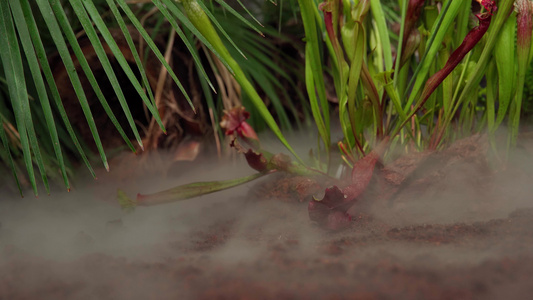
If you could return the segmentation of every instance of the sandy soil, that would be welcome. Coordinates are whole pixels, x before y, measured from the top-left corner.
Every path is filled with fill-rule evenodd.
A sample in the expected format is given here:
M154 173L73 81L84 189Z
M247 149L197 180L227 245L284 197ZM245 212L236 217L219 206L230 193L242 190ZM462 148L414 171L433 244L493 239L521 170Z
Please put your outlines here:
M352 208L353 222L347 229L336 232L324 230L310 223L305 199L259 199L256 192L266 193L265 189L276 192L293 179L275 177L244 188L185 202L141 209L126 215L113 203L97 200L49 200L48 204L36 204L29 200L5 201L0 211L0 299L330 299L528 299L533 293L533 207L530 163L518 160L513 166L503 171L480 174L476 168L448 168L449 164L438 166L439 174L431 181L421 180L432 176L415 177L392 199L381 199L371 192ZM458 161L455 166L465 166L465 160ZM110 188L103 197L112 197ZM78 192L86 195L90 188ZM530 156L530 152L524 150L523 156Z

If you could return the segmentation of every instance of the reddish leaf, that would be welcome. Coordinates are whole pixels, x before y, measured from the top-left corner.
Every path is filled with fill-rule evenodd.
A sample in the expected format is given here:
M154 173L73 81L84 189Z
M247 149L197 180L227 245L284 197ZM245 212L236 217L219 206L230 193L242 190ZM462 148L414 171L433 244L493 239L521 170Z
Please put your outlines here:
M224 115L221 122L220 121L220 126L225 130L225 134L228 135L236 134L242 138L248 139L259 140L254 130L246 121L249 118L250 114L246 111L244 107L240 106L241 107L235 107L228 111L224 111Z
M350 225L351 217L346 211L354 204L347 200L345 194L336 186L329 188L327 188L323 199L319 201L315 199L309 202L308 207L309 216L312 221L317 223L321 227L332 230L340 230Z
M336 186L326 189L324 198L320 200L314 199L308 203L308 210L311 221L315 222L320 226L328 229L335 230L341 229L346 227L350 224L351 218L347 211L357 200L357 199L367 188L372 178L375 167L377 162L387 146L388 138L383 141L370 153L355 163L352 172L352 183L342 190Z
M257 152L250 148L247 149L240 144L237 140L237 138L233 138L229 146L234 148L240 153L244 154L247 161L250 167L260 172L266 171L268 168L268 161L261 152Z
M480 2L483 7L487 10L490 15L497 10L497 8L495 4L495 1L491 0L483 0ZM479 3L479 0L478 1Z
M531 1L525 0L519 0L516 2L517 16L517 38L518 50L521 51L525 50L526 54L529 51L531 40L533 24L532 16L533 12L533 5Z
M340 46L337 38L336 33L334 22L335 16L332 14L336 13L338 14L339 5L339 1L332 0L323 2L319 5L319 9L323 11L324 17L324 22L326 29L328 35L332 44L336 51L340 48Z
M419 46L421 39L421 38L420 34L418 30L413 30L411 34L408 37L402 47L402 54L400 62L401 67L410 60L413 54L415 53Z
M352 172L352 184L346 187L343 191L346 197L350 199L354 199L361 195L366 189L372 177L376 162L378 161L379 157L375 150L366 156L355 163Z
M262 155L264 154L258 153L256 152L251 149L248 150L248 151L244 153L246 159L250 167L260 172L267 170L268 163L266 158Z
M323 11L324 17L324 21L326 29L331 41L337 40L336 39L333 26L332 13L332 3L326 2L322 2L324 3L319 4L318 8Z
M402 55L400 63L400 67L407 61L408 55L413 54L406 51L409 44L413 44L408 41L414 39L410 37L414 35L419 35L416 28L416 25L419 19L421 11L424 5L425 0L410 0L408 4L405 21L404 30L404 34L402 38Z
M411 31L415 29L416 27L416 23L417 23L420 16L421 11L424 6L425 0L410 0L408 6L406 14L404 32L403 41L403 45L405 45L408 38L411 33Z
M481 39L488 29L491 21L492 12L496 10L496 7L489 3L485 3L488 13L475 15L479 20L479 25L471 30L464 39L462 43L450 56L444 67L430 78L428 80L425 85L424 89L422 93L421 100L417 106L420 107L426 102L429 97L442 82L455 68L461 61L474 47Z
M271 171L283 171L291 173L300 174L306 174L309 172L306 172L307 168L294 164L289 156L281 153L273 155L267 151L261 150L256 151L250 148L245 148L235 138L230 142L230 146L235 148L238 152L244 154L248 163L250 167L260 172Z

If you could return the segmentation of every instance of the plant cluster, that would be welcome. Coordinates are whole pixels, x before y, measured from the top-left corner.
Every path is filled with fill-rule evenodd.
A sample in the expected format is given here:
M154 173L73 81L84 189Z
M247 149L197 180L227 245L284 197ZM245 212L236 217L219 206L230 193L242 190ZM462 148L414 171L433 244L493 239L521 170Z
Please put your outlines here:
M328 0L323 2L298 0L305 33L305 81L312 114L323 146L316 159L325 162L306 169L314 173L328 173L331 168L331 114L325 84L325 76L333 76L334 88L338 102L338 117L344 136L338 145L345 162L351 169L351 182L341 189L337 187L328 188L323 199L315 199L308 204L311 219L326 227L334 229L342 227L351 219L346 211L365 190L370 181L377 161L382 159L386 149L401 147L407 150L432 151L459 137L487 130L491 138L507 115L509 127L508 146L514 145L517 138L524 82L531 57L531 1L480 1L480 6L472 6L470 1L427 1L421 0L399 1L400 14L395 16L400 32L393 32L385 17L393 14L394 4L375 0L347 1ZM237 147L246 157L251 167L265 174L277 171L288 171L287 165L296 166L293 170L304 170L305 165L284 138L259 99L253 103L258 106L266 123L296 158L296 163L285 160L283 164L276 163L275 157L255 145L248 150ZM240 120L227 133L239 132L235 139L250 130L242 116L232 118ZM152 196L184 199L179 188L158 193ZM248 95L254 95L254 88L236 71L236 78ZM215 34L199 16L188 14L188 18L202 20L197 26L204 27L206 36ZM145 204L150 202L150 196L142 196ZM247 178L233 184L248 182ZM202 187L196 195L205 193ZM183 1L190 5L197 1ZM186 191L190 185L180 188ZM486 86L481 88L482 80Z
M496 130L506 120L508 124L508 149L517 143L523 95L527 94L528 70L531 61L532 5L531 0L403 0L393 1L365 0L304 0L290 1L294 13L298 13L305 32L304 65L304 81L310 110L320 141L310 163L298 155L283 134L282 128L290 129L290 122L272 77L266 72L253 72L268 63L268 57L258 48L250 47L255 54L249 62L236 44L227 24L214 14L215 8L199 0L154 0L150 2L190 50L204 91L215 89L194 44L199 41L211 67L217 70L217 85L233 90L221 96L225 116L213 116L216 129L230 137L231 146L243 153L251 167L260 173L245 178L192 184L151 195L139 195L135 201L119 192L119 197L125 206L147 205L180 200L234 186L277 171L301 174L318 174L332 177L339 163L332 159L332 143L338 146L345 168L342 180L351 176L344 188L329 188L324 199L310 201L309 208L311 218L326 227L339 228L349 220L346 210L366 189L378 161L384 161L389 149L401 149L405 152L438 150L457 138L486 130L494 146ZM69 186L53 114L47 97L51 96L77 151L90 169L85 155L68 121L52 78L31 5L25 0L13 0L0 3L1 24L0 53L13 113L12 119L3 109L0 133L3 144L2 159L9 162L14 172L16 168L12 158L9 133L17 134L31 184L37 194L33 170L33 159L48 185L31 114L21 52L26 56L42 109L39 113L46 122L54 152L65 184ZM98 87L80 51L66 14L59 0L37 0L36 4L65 65L84 111L103 163L108 168L104 151L66 44L66 39L98 96ZM111 82L114 76L106 57L100 35L120 63L123 56L115 47L113 39L93 2L88 0L68 0L73 12L92 43ZM106 0L106 4L126 39L131 41L125 18L135 27L188 100L192 110L196 109L186 91L125 0ZM239 94L250 112L272 131L295 158L280 154L274 155L262 148L253 129L247 122L249 115L240 105ZM145 77L138 80L124 61L122 66L157 124L165 131L158 113L158 104ZM135 138L142 149L143 145L119 86L113 83L114 88ZM216 0L217 5L260 34L252 19L241 16L223 0ZM268 86L264 90L276 110L276 119L256 87L263 82ZM343 135L342 141L332 141L331 127L334 122L339 122ZM144 74L143 63L134 45L129 43L139 71ZM221 110L207 91L206 101L211 113ZM135 149L118 123L114 122L130 148ZM107 104L103 97L98 97L105 109ZM326 87L328 80L333 82L333 88ZM106 110L112 120L114 112Z

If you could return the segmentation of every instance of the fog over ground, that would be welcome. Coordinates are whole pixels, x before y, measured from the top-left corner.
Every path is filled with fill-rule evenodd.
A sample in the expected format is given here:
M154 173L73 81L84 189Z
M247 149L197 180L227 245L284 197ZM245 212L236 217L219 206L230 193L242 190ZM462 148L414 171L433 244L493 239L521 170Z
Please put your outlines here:
M268 242L276 239L283 241L299 240L288 256L316 258L322 256L316 246L328 240L338 240L347 235L351 238L373 236L373 231L380 228L364 228L359 231L350 230L333 233L325 231L310 224L306 206L273 201L254 202L246 201L250 190L258 182L251 182L239 187L189 200L150 207L139 207L132 213L123 212L116 201L117 188L123 189L131 198L138 193L148 194L185 183L236 178L254 173L243 159L224 163L215 163L210 159L196 163L177 163L170 168L164 153L157 159L141 161L141 157L126 154L118 165L111 165L111 173L98 172L98 180L79 179L71 192L56 190L50 196L42 195L36 200L28 190L24 199L15 196L0 199L0 266L9 263L13 249L37 257L60 262L74 261L86 255L97 253L143 262L162 262L189 254L166 246L170 240L186 245L197 242L191 232L209 230L211 225L232 221L231 239L208 253L210 259L224 265L245 264L264 259ZM464 170L452 173L439 185L426 191L402 194L390 205L368 205L365 213L375 219L375 223L396 227L432 224L474 223L507 217L517 209L533 207L533 155L533 145L526 144L514 152L509 169L489 176ZM520 249L499 248L487 250L450 245L439 247L416 245L399 241L392 248L390 244L371 243L360 246L354 256L370 261L392 254L398 260L422 264L443 261L449 264L474 264L499 257L533 253L533 245ZM490 184L484 184L482 191L471 183L478 177L488 178ZM297 142L299 153L308 153L305 144ZM264 148L282 151L278 144ZM83 277L83 271L68 274ZM357 214L359 208L355 206L351 211ZM261 237L251 237L260 231ZM143 171L148 165L152 171Z
M246 193L247 185L186 201L157 206L139 208L132 213L123 212L116 199L117 189L121 189L134 199L137 193L149 194L179 185L200 181L222 180L255 173L243 161L232 163L214 165L210 163L189 165L173 176L152 172L146 176L139 174L132 175L128 170L121 170L113 166L110 173L98 172L98 180L86 179L82 182L78 182L71 192L56 190L49 195L41 195L35 199L30 190L26 191L24 199L14 195L9 199L0 199L0 247L8 245L15 246L34 254L54 258L73 258L81 254L101 251L115 255L132 255L141 254L142 248L164 240L169 231L187 232L200 224L206 224L214 217L201 213L206 205L211 205ZM152 164L130 154L125 154L130 162L137 160L139 164ZM138 168L154 168L153 165Z

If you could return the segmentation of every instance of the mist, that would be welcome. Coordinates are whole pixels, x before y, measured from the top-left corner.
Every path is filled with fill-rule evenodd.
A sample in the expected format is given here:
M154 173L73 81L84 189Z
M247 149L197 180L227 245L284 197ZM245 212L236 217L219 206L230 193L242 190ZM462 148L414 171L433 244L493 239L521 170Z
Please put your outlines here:
M25 198L13 196L0 199L0 283L0 299L20 299L44 292L42 299L71 296L76 299L90 299L97 296L106 299L141 299L165 291L160 298L208 296L207 291L231 296L231 291L215 286L219 277L238 278L246 284L233 286L233 291L243 289L249 283L282 281L289 286L339 284L337 274L347 274L360 279L366 276L357 272L379 268L385 262L397 264L408 270L425 270L431 273L447 270L459 270L463 267L480 268L488 262L527 256L533 254L533 243L529 240L518 242L519 236L505 236L505 220L530 220L531 214L520 214L521 210L533 208L533 186L530 181L533 171L532 144L523 144L512 156L508 169L488 174L457 165L442 180L426 189L417 188L402 190L393 202L381 202L366 198L349 209L355 220L350 228L337 232L326 231L313 225L309 220L306 203L290 203L273 200L256 200L252 189L271 179L267 177L235 188L188 200L150 207L139 207L132 213L123 212L116 200L117 188L121 189L132 198L138 193L148 194L186 183L237 178L255 173L241 157L226 163L204 157L201 162L168 164L173 154L161 152L147 158L126 153L116 160L109 173L98 170L98 180L89 179L82 169L71 192L56 190L49 196L33 197L28 190ZM310 150L301 141L308 137L294 137L292 142L303 156ZM437 244L420 232L454 233L440 239ZM273 151L284 151L278 142L263 143L263 147ZM463 242L469 236L482 237L481 241ZM50 284L60 286L61 293L50 289ZM205 290L196 285L197 281L206 283ZM71 294L65 293L65 281L70 288ZM487 249L481 246L491 243L495 244ZM116 278L127 277L118 284ZM378 287L372 291L383 293Z

